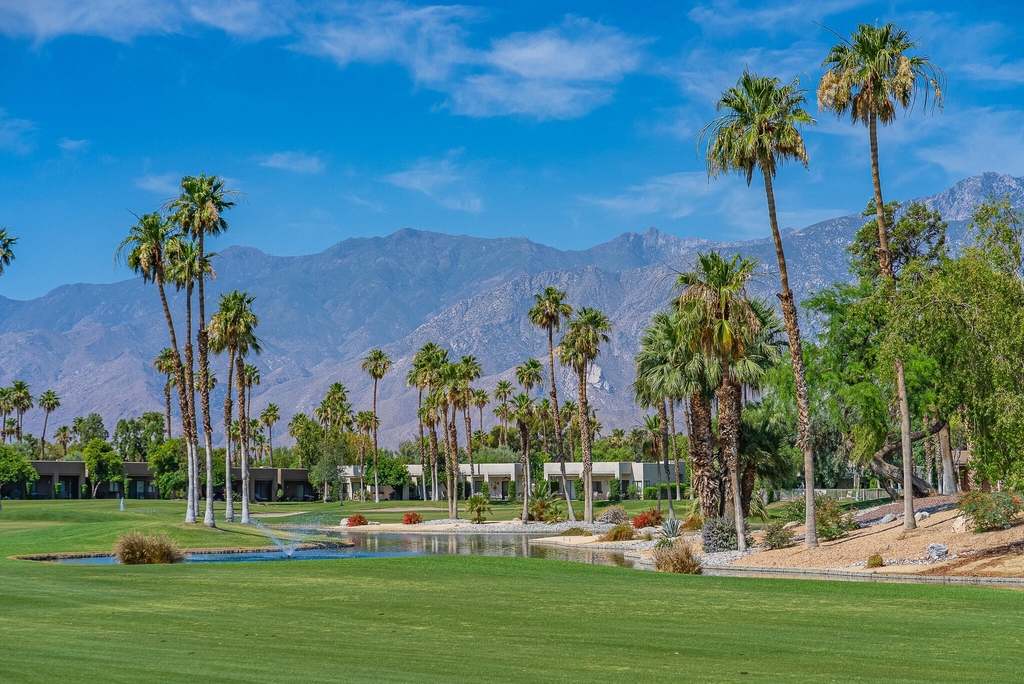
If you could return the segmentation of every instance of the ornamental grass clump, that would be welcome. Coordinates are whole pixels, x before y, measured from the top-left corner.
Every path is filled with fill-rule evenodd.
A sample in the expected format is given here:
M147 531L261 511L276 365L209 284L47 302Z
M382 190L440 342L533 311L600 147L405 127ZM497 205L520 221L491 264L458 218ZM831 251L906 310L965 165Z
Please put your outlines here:
M794 535L791 529L786 529L783 522L775 521L768 524L764 527L763 545L770 549L778 549L790 546L793 542Z
M164 534L156 535L144 535L140 532L136 531L120 537L115 544L114 552L119 562L126 565L145 564L168 564L182 562L186 556L177 547L175 543Z
M962 494L957 504L957 509L973 523L975 532L981 532L1002 529L1009 527L1015 518L1021 511L1021 501L1019 496L1012 492L1003 491L991 492L972 491Z
M879 554L875 554L868 557L866 564L868 568L878 568L884 566L884 562L883 557Z
M664 572L699 575L703 573L700 561L688 543L678 539L675 543L664 546L660 546L656 549L654 558L655 568L658 572Z
M632 540L634 536L634 530L632 526L628 524L618 524L612 528L600 538L600 541L609 542L625 541Z
M660 526L664 519L662 513L653 508L639 514L633 518L632 525L637 529L641 529L647 527L655 527Z
M367 525L367 521L365 517L361 514L356 514L351 516L347 520L347 526L350 527L364 526Z

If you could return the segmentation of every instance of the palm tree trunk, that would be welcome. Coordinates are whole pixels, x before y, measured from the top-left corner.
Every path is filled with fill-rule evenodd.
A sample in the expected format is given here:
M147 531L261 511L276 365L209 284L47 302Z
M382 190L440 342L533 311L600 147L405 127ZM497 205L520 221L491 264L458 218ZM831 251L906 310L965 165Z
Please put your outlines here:
M242 524L250 524L249 504L250 500L249 463L249 456L248 451L245 447L248 435L248 422L246 418L246 399L243 379L244 375L244 360L241 354L238 354L235 360L238 412L240 453L239 458L241 466L241 484Z
M472 439L471 421L468 403L463 409L466 437L466 450L470 468L469 485L469 496L474 495L475 474L472 447L471 443Z
M815 510L813 448L809 416L810 410L805 368L802 356L802 345L797 311L789 284L787 263L777 219L777 213L772 180L769 171L763 170L770 223L779 267L781 291L778 295L787 332L795 383L798 418L798 436L797 445L803 453L804 461L805 490L810 493L805 499L805 547L810 548L818 547ZM880 185L876 197L880 198Z
M939 447L941 455L942 467L942 493L945 495L955 495L957 488L957 481L952 459L952 455L950 443L950 429L947 423L942 429L939 434Z
M738 444L739 439L738 426L738 405L737 396L739 387L725 376L717 393L719 409L719 427L723 453L728 465L730 490L738 539L738 551L746 551L745 528L742 507L742 500L739 479Z
M548 328L550 395L552 402L555 439L555 455L560 467L560 473L561 487L566 501L568 520L572 522L576 521L572 500L568 487L565 465L565 455L563 451L561 418L559 408L555 378L555 370L553 336L553 327L549 326Z
M225 521L234 522L234 514L231 467L232 463L231 456L231 436L230 432L232 405L232 393L235 359L236 351L234 347L229 347L229 360L224 408L224 423L226 440L225 457Z
M517 425L519 430L521 458L521 467L523 471L523 479L524 483L523 492L523 505L521 517L523 523L527 524L529 520L528 508L530 492L529 470L530 466L529 457L529 433L527 424L522 420L518 420Z
M663 459L665 480L668 489L671 482L670 480L668 430L666 399L662 399L658 407L661 436L661 447ZM674 506L671 493L667 491L667 500L670 520L675 518Z
M681 493L678 443L675 423L674 408L676 403L674 399L669 399L669 419L670 425L672 454L674 461L674 472L676 495L675 493L676 500L681 500Z
M418 390L417 417L418 421L419 447L420 456L421 474L420 482L423 502L427 500L426 480L427 466L424 442L424 426L421 413L422 409L422 402L423 388L419 385Z
M170 377L168 377L164 387L165 403L165 423L166 437L169 441L172 437L171 430L172 430L171 417L171 398Z
M879 239L878 257L882 276L894 283L894 276L889 249L880 179L877 134L877 115L872 111L869 118L869 133L871 153L872 179L874 192ZM903 360L898 357L894 360L900 416L904 482L912 482L913 472L912 447L910 436L909 400L906 385ZM909 531L917 528L914 516L913 487L905 487L904 504L904 530Z
M373 430L373 454L374 476L374 489L375 503L379 503L379 487L378 464L378 442L377 395L377 380L375 377L373 385L373 415L374 419Z
M435 423L431 423L428 430L429 438L430 460L432 476L431 483L432 494L431 499L435 501L439 500L438 465L438 440Z
M365 476L365 462L366 440L366 436L360 436L360 458L359 462L361 482L360 495L360 501L365 503L365 489L366 485Z
M691 396L690 402L691 422L690 447L692 472L691 477L692 486L698 499L702 519L707 520L718 515L719 505L719 491L715 482L712 446L712 419L710 402L699 390Z
M45 409L44 416L44 424L42 430L42 434L40 442L40 460L45 460L45 440L49 414L50 416L50 411Z
M451 405L451 418L447 427L451 442L451 450L450 457L452 464L452 489L450 497L452 512L452 518L458 518L458 487L460 486L459 477L458 445L457 418L457 409L454 401Z
M188 446L188 420L187 397L185 393L185 376L176 336L175 328L166 295L162 266L157 271L155 280L157 284L163 310L168 327L171 345L174 351L172 358L183 427L183 436ZM187 505L186 522L194 522L194 512L191 505ZM191 487L191 473L189 482Z
M194 349L191 341L192 337L192 305L191 301L192 289L189 285L186 289L186 313L185 376L185 390L187 406L187 437L189 465L189 482L188 503L189 511L185 521L191 523L197 522L199 490L198 485L198 441L194 389Z
M584 483L584 522L588 524L594 524L593 508L592 463L591 443L589 425L589 411L586 387L586 367L582 366L577 369L578 391L578 419L580 427L580 438L583 463L582 476Z
M206 463L206 501L204 517L204 524L208 527L216 527L213 502L214 494L213 471L212 423L210 401L209 376L208 338L205 322L205 292L204 288L205 274L201 271L199 275L198 288L199 310L199 327L197 331L197 340L199 359L200 391ZM202 265L204 257L204 232L200 231L198 240L199 258Z

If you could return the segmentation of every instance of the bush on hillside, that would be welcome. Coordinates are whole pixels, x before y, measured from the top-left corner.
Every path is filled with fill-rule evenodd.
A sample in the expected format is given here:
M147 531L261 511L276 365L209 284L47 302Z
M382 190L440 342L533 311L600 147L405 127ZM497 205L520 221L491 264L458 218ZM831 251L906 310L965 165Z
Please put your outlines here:
M128 565L141 564L166 564L182 562L186 555L178 549L175 543L164 534L156 535L144 535L140 532L136 531L120 537L115 544L114 552L120 563Z
M764 527L764 531L763 544L770 549L777 549L786 547L792 544L794 535L791 529L787 529L781 521L775 521L768 524Z
M348 517L347 522L347 526L350 527L363 526L367 525L367 521L365 517L361 514L355 514Z
M699 575L703 573L700 561L692 549L689 543L679 540L669 545L656 548L654 559L657 572L666 572Z
M827 541L837 539L845 535L849 531L857 528L853 510L846 511L835 498L824 497L816 497L815 519L819 538Z
M1002 529L1010 525L1015 516L1021 512L1021 502L1019 496L1011 492L991 492L971 491L962 494L957 504L957 509L973 522L975 532Z
M702 532L702 538L704 553L710 553L738 550L738 539L735 520L729 516L706 519ZM749 534L746 539L748 547L753 544Z
M632 540L634 535L633 527L628 524L618 524L601 537L599 541L611 541L615 542Z

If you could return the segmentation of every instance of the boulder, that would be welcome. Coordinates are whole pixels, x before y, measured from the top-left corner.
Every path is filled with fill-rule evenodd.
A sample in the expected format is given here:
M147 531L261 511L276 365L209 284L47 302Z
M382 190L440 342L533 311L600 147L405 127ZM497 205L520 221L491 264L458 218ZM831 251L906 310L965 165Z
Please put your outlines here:
M783 525L783 529L791 529L803 524L797 521L790 521Z
M952 532L957 533L961 533L968 532L971 528L966 517L961 514L954 519L952 527Z
M340 519L339 526L344 527L346 527L348 523L348 517L347 517Z
M939 543L933 543L928 545L927 550L927 555L930 560L939 560L944 558L948 555L949 551L948 547Z
M920 511L914 514L915 521L920 522L930 517L930 513L926 511Z
M887 514L880 519L879 524L887 524L897 520L897 516L893 514Z

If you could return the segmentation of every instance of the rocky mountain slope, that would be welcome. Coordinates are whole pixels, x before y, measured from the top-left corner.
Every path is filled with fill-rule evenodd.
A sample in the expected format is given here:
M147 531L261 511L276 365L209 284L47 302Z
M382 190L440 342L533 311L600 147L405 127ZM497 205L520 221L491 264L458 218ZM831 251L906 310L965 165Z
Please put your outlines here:
M562 251L520 238L486 239L404 230L385 237L348 239L314 256L276 257L251 248L231 247L221 252L211 296L237 287L255 294L264 352L257 360L263 381L253 394L256 408L277 402L284 419L275 432L281 436L292 413L312 410L333 380L346 383L356 409L369 408L369 383L359 369L359 360L370 347L383 346L395 361L393 372L381 383L379 405L384 443L392 446L415 432L415 394L404 383L412 353L428 339L448 346L456 356L470 353L481 359L486 375L479 385L491 389L499 378L512 378L511 368L529 356L546 352L546 337L524 317L535 292L550 284L568 291L571 304L606 310L614 324L611 344L602 353L591 379L594 400L605 427L634 425L639 416L631 402L632 360L641 328L673 295L674 271L686 269L696 252L714 249L757 257L764 265L754 290L771 298L778 284L771 238L733 243L670 236L653 228L642 234L628 233L584 251ZM36 392L52 387L64 402L50 422L54 427L89 411L101 412L110 427L121 417L162 408L162 380L151 367L151 361L168 340L155 288L133 279L107 285L69 284L28 302L0 298L0 385L24 378ZM863 219L853 214L787 232L784 238L797 302L816 289L846 278L845 248ZM1010 195L1024 205L1024 180L990 173L970 178L925 201L950 219L952 237L961 236L971 208L991 194ZM562 395L575 393L575 380L566 373L558 379ZM32 411L26 419L26 429L39 434L42 412ZM182 328L184 300L177 295L171 303ZM214 372L224 378L226 360L214 358ZM223 402L223 388L218 388L213 401Z

